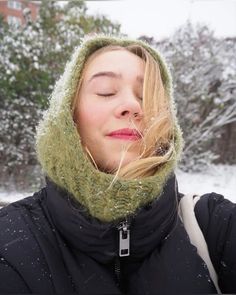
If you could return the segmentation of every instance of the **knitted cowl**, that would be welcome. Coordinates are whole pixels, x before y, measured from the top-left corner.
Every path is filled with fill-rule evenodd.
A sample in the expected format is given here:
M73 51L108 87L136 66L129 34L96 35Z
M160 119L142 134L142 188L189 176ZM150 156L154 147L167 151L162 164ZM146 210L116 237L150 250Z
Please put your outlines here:
M87 213L103 222L107 222L119 220L133 214L140 208L158 198L162 194L163 187L173 171L176 165L180 155L182 147L182 136L176 117L175 122L174 146L175 150L170 160L163 164L153 176L146 177L142 179L133 179L129 180L121 179L117 179L111 187L110 184L115 176L100 171L95 168L83 150L80 137L74 123L71 107L78 83L81 76L82 70L87 59L93 52L102 47L109 45L117 45L121 46L134 45L140 45L146 49L154 58L159 64L163 82L166 90L170 96L173 116L175 116L175 110L172 95L171 77L167 67L163 59L158 52L145 43L141 41L104 36L94 36L84 41L81 46L75 49L71 59L67 64L64 73L57 82L50 98L49 109L45 112L44 116L37 129L36 140L36 146L37 156L44 172L55 184L64 189L85 208Z

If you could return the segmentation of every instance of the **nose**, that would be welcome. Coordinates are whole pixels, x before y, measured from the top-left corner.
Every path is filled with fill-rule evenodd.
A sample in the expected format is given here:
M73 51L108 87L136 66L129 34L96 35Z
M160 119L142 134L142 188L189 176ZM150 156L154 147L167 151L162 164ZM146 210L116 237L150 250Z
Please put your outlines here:
M115 111L115 114L117 118L123 118L139 120L143 117L143 113L141 104L137 97L133 94L129 94L131 95L126 95L122 100L120 104L117 107Z

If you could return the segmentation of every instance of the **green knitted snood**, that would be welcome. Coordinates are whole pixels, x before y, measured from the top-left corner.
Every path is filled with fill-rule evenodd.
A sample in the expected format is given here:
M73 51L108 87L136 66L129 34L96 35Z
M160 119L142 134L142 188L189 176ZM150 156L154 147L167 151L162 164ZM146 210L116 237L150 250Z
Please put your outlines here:
M165 63L158 52L157 52L144 42L104 36L96 36L87 40L79 47L75 50L71 60L66 66L64 73L56 84L53 92L51 96L49 109L45 114L37 129L36 144L37 157L46 175L55 183L60 187L65 189L81 204L87 209L88 214L102 221L107 222L118 220L124 218L128 215L133 214L141 207L157 198L162 193L163 187L175 167L181 152L182 144L182 140L181 131L175 118L175 152L171 158L167 163L163 164L156 174L152 176L137 180L128 180L118 179L111 187L110 184L115 176L97 170L85 154L82 147L80 137L72 118L71 104L76 92L76 88L85 62L90 55L99 48L109 45L114 45L125 46L133 44L141 45L152 54L155 60L159 63L164 86L172 99L171 78ZM172 100L171 104L174 111L174 103Z

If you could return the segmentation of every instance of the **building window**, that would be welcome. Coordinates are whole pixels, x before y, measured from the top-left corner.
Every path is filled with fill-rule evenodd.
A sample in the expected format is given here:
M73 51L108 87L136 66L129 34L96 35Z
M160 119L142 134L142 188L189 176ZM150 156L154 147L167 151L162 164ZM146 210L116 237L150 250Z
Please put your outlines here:
M21 10L21 3L17 1L8 1L8 8L19 10Z
M7 21L9 25L20 26L21 24L21 19L18 17L12 16L8 16L7 19Z

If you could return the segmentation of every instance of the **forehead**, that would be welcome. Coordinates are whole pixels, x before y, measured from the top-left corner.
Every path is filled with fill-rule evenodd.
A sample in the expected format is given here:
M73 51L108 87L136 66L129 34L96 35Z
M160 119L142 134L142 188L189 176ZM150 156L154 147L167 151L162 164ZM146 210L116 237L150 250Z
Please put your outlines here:
M99 71L113 71L120 74L136 74L138 75L143 74L144 71L145 61L135 54L126 50L119 49L117 50L112 50L100 53L89 61L85 67L84 72L84 76L88 78L94 74Z

